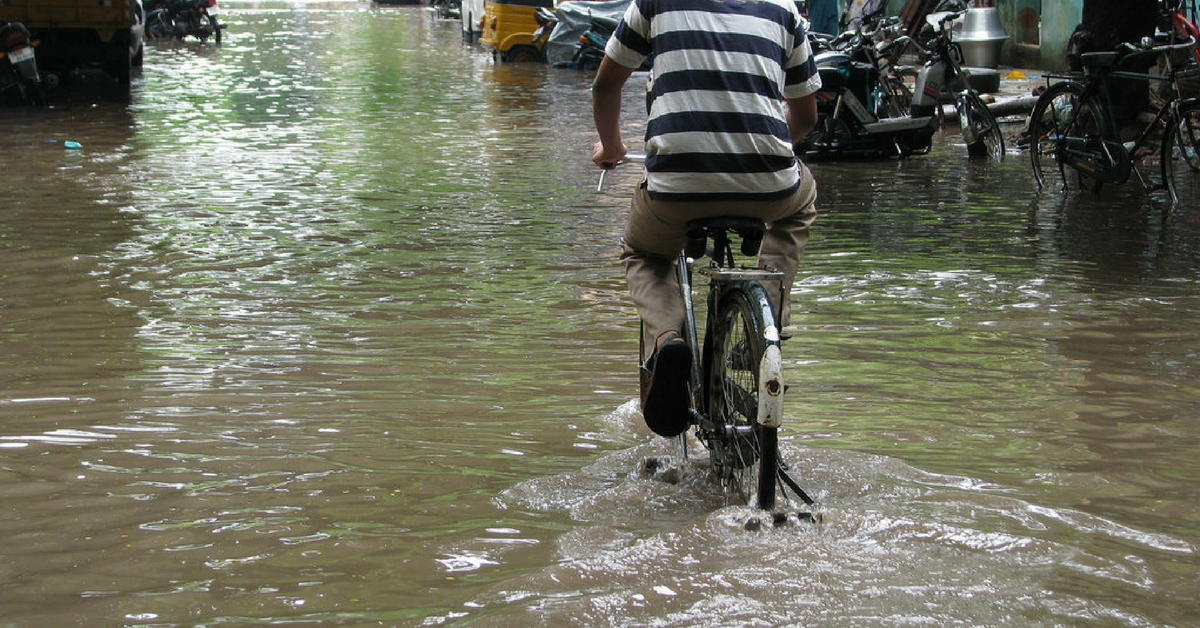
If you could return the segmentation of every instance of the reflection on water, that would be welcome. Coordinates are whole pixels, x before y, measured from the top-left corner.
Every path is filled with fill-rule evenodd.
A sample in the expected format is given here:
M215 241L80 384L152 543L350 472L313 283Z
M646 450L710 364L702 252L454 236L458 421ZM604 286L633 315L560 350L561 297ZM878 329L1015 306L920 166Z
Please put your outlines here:
M47 110L1 109L0 186L8 195L0 224L0 493L5 533L0 549L0 620L17 625L183 625L227 623L557 625L1187 624L1197 614L1196 380L1200 215L1128 186L1093 197L1055 191L1036 197L1023 154L998 164L964 163L951 135L929 155L904 161L814 164L823 210L795 293L797 336L785 349L790 388L783 448L792 467L822 503L825 522L746 531L747 511L723 507L696 460L675 483L640 476L641 458L670 451L643 427L634 402L635 324L620 274L616 243L636 172L618 170L596 194L586 74L529 65L498 65L420 7L381 8L359 2L259 3L224 2L230 29L224 45L155 44L128 100L67 85ZM630 85L628 134L639 134L637 85Z

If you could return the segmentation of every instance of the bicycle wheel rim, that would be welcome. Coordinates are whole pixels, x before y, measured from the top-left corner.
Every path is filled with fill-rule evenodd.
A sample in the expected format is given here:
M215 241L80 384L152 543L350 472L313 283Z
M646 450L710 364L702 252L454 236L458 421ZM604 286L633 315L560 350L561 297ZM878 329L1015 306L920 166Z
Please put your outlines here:
M1101 182L1078 173L1067 173L1059 160L1061 143L1059 138L1068 136L1094 136L1098 138L1109 138L1116 135L1101 103L1093 97L1084 98L1084 85L1064 81L1051 86L1039 99L1031 115L1029 123L1031 164L1039 189L1046 187L1047 177L1057 175L1065 185L1068 174L1076 176L1082 188L1095 192L1099 190Z
M770 305L760 286L756 289L734 289L723 296L718 307L718 314L710 326L711 342L706 343L708 350L706 386L711 469L725 492L727 502L771 509L775 506L776 476L778 466L777 429L757 425L759 394L758 367L769 343L766 334Z
M1163 179L1174 203L1183 207L1192 208L1200 207L1200 102L1190 102L1179 106L1178 117L1164 135L1161 157Z

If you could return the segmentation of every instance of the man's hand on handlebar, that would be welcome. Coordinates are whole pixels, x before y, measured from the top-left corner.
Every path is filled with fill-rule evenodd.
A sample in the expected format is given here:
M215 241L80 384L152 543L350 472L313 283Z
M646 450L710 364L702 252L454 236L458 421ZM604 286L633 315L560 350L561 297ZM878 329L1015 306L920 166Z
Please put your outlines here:
M627 152L627 146L622 142L611 150L607 150L602 142L597 141L594 145L592 161L599 167L603 169L612 169L620 162L625 159Z

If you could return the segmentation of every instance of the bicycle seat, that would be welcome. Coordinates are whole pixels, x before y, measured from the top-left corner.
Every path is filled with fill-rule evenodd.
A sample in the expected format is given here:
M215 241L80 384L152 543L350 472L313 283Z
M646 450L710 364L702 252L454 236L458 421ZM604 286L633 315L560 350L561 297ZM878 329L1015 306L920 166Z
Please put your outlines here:
M1084 67L1095 68L1105 68L1112 67L1121 55L1120 51L1105 51L1103 52L1096 52L1084 53L1079 56L1080 62Z
M741 253L748 257L757 255L766 229L765 223L758 218L725 216L692 220L688 222L687 244L685 250L688 256L698 258L704 255L707 247L708 236L728 237L728 233L737 233L742 239Z

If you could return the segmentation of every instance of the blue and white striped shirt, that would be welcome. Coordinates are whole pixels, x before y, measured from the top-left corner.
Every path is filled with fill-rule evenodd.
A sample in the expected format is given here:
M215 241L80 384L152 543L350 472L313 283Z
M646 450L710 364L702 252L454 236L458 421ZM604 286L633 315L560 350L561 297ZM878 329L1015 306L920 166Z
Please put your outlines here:
M785 115L784 98L798 98L816 92L821 86L805 33L805 25L792 0L634 0L607 44L606 54L621 66L637 68L650 53L654 55L651 107L645 137L648 190L653 199L673 201L695 201L773 199L789 196L800 183Z

